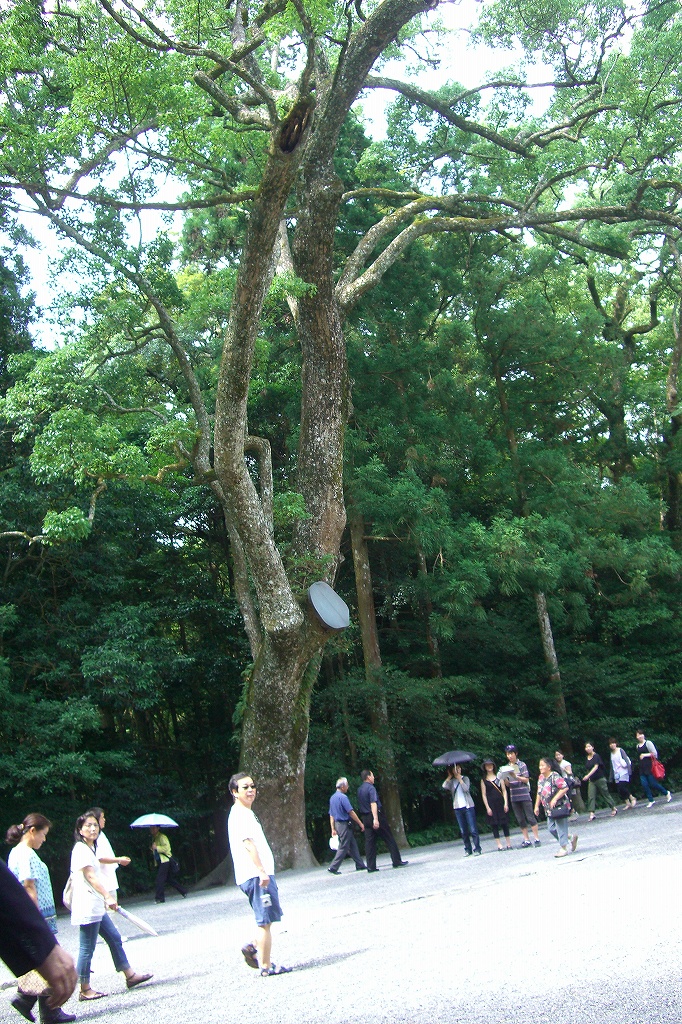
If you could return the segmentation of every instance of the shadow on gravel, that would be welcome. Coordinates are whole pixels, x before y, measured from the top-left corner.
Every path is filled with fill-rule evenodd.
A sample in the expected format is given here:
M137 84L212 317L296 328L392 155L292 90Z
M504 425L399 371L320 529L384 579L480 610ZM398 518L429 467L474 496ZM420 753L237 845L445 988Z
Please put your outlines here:
M335 954L317 958L302 962L295 963L295 969L297 973L302 970L322 967L335 964L339 962L367 952L366 948L343 953Z

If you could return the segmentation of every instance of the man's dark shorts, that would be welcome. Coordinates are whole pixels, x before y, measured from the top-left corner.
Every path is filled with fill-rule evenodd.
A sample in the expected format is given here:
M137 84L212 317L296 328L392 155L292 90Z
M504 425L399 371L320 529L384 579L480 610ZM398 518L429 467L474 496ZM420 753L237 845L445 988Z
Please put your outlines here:
M533 811L532 801L529 799L518 801L512 801L512 808L518 824L522 828L537 825L537 819Z
M261 927L280 921L283 913L280 905L277 885L275 877L271 875L267 889L262 888L258 877L251 878L239 886L247 896L254 913L257 925ZM262 897L265 892L270 894L272 906L263 906Z

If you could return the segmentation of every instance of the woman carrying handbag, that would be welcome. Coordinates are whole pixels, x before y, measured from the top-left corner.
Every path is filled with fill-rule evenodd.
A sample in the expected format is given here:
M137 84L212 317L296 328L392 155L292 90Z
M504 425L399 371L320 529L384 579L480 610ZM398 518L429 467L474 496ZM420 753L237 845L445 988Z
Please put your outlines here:
M549 757L543 757L539 763L539 770L540 774L534 812L538 814L540 801L547 816L549 833L558 841L560 848L554 857L563 857L576 850L578 835L568 835L568 819L571 809L571 805L568 796L568 785Z
M647 798L647 807L650 808L655 803L653 789L665 796L668 803L672 800L672 793L653 775L653 760L658 758L657 750L653 743L647 740L643 731L639 728L636 733L637 745L637 753L639 761L640 781Z

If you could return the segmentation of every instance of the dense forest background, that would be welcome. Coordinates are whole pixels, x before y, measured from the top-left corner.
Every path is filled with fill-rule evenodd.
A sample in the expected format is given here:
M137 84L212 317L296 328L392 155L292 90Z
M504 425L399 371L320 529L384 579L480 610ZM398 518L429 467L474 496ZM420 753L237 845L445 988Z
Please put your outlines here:
M397 779L406 836L416 843L452 834L432 758L454 746L502 760L504 744L514 741L530 766L559 745L580 764L586 739L604 755L611 734L632 754L635 726L644 726L675 778L682 755L682 506L682 441L678 378L682 346L679 230L675 225L652 232L638 221L590 226L580 238L571 231L452 233L419 237L353 307L346 322L349 388L343 487L349 517L334 586L351 608L351 628L327 642L313 690L305 781L308 835L317 856L325 856L328 800L337 776L390 765ZM126 890L148 887L147 837L129 833L127 823L144 811L163 810L181 823L174 843L187 875L201 879L226 856L227 779L238 766L246 679L251 659L235 595L230 540L218 502L183 459L167 462L174 432L185 415L178 376L151 327L146 331L127 286L72 252L63 261L80 286L58 294L58 319L48 348L33 340L42 317L18 252L28 240L5 192L7 243L0 266L0 566L0 820L4 828L36 809L56 823L46 858L62 874L74 819L91 802L105 806L114 847L136 857L120 881ZM215 207L186 211L180 233L163 230L145 252L208 390L215 379L246 219L238 210ZM521 173L504 151L482 171L480 153L413 98L401 95L388 109L386 139L371 139L357 110L347 118L334 166L346 192L359 194L371 175L397 195L439 178L444 190L495 176L506 186ZM294 483L300 429L301 365L291 301L303 287L285 275L271 280L249 391L249 432L268 440L273 454L275 539L286 560L295 523L307 515ZM609 188L622 199L635 192L661 153L675 166L679 140L661 114L657 137L640 137L637 174L624 163ZM339 269L374 221L382 198L374 195L344 206L336 235ZM663 5L667 12L629 36L630 55L679 32L677 5ZM619 105L636 104L626 72L614 62L610 136L618 135ZM289 572L302 598L321 568L290 556ZM585 163L598 162L606 134L603 122L584 134ZM506 108L525 103L509 90L484 115L499 126ZM227 153L233 182L253 174L250 159ZM552 172L561 191L561 149L554 151ZM682 191L670 168L665 186L678 199ZM97 227L101 237L116 229L109 213ZM529 113L536 134L550 115Z

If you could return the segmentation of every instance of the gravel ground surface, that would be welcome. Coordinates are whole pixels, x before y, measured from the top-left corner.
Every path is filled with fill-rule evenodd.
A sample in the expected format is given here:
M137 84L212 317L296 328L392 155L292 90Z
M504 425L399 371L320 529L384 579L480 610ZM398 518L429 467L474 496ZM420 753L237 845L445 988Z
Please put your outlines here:
M245 965L239 947L253 937L251 910L245 897L234 887L167 899L163 906L148 900L130 901L129 907L159 930L159 938L143 936L117 917L133 968L154 973L154 981L129 993L113 970L107 947L97 944L92 985L111 995L90 1005L71 1000L66 1006L84 1021L147 1024L151 1017L166 1024L235 1021L245 1024L395 1024L611 1022L619 1024L679 1024L682 1020L682 908L679 860L682 828L682 796L647 809L643 803L612 818L603 810L592 824L582 814L572 830L581 836L575 855L555 860L557 845L541 826L542 847L522 851L518 833L513 834L514 851L499 854L491 837L483 840L483 856L464 859L460 841L407 851L409 866L396 872L384 854L377 874L358 873L348 859L337 877L322 869L281 874L278 878L285 918L273 931L273 959L295 968L289 975L264 979ZM78 933L65 919L60 926L60 942L75 955ZM0 992L0 1015L16 1024L22 1020L9 1004L11 989ZM0 963L1 982L10 976Z

